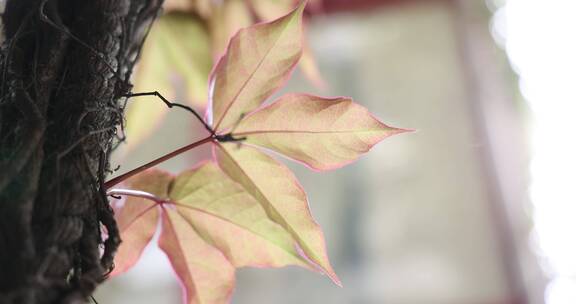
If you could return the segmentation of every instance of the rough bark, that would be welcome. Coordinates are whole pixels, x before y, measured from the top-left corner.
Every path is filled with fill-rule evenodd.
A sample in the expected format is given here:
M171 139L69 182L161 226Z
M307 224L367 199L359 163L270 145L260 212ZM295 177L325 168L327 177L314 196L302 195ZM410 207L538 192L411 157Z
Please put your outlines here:
M0 52L0 303L69 303L84 302L111 269L113 256L119 243L119 238L111 209L108 204L103 184L109 169L109 155L120 138L116 133L123 120L123 96L130 91L129 78L147 29L159 11L162 0L8 0L3 19L6 38Z

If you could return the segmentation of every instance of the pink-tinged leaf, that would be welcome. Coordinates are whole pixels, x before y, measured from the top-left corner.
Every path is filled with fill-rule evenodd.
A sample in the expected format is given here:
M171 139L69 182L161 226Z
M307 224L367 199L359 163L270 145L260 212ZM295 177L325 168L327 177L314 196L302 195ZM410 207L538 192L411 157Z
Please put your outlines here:
M112 276L120 274L130 269L139 259L144 249L150 241L155 233L158 221L158 211L155 203L143 199L131 198L128 199L118 215L119 228L122 242L115 256L114 262L115 266L111 274Z
M234 132L235 137L247 137L246 142L271 149L281 153L293 159L303 162L314 169L323 170L338 168L354 160L384 138L405 131L387 126L376 119L363 107L353 102L348 98L337 98L329 99L303 94L288 94L283 96L276 101L254 112L243 119L238 125Z
M194 1L188 0L165 0L163 4L163 8L164 12L181 11L193 11L195 6L195 5Z
M233 143L215 144L214 152L220 166L226 174L238 183L258 201L265 211L268 217L280 225L292 235L307 258L332 279L337 284L341 284L329 262L325 247L325 243L322 231L311 215L306 195L293 174L289 169L269 156L251 147L244 145L239 147Z
M197 108L206 108L208 93L208 78L212 65L212 57L210 49L210 39L202 21L197 18L181 14L168 14L162 16L153 26L147 38L142 51L142 56L137 67L132 91L136 93L157 91L172 102L175 98L178 85L184 86L186 102ZM130 99L126 113L127 122L125 130L128 141L128 150L133 148L148 137L163 119L168 109L156 96L146 96Z
M116 254L114 262L115 266L112 275L120 274L126 271L134 265L138 260L147 244L150 242L157 228L159 213L155 202L143 198L128 196L122 208L116 210L115 218L118 224L122 241ZM131 189L143 191L153 194L158 197L166 197L168 184L174 178L165 172L155 170L150 170L128 180L125 185Z
M275 19L280 17L290 11L299 2L292 0L248 0L257 17L261 20L267 21Z
M299 2L292 0L249 0L249 2L259 20L266 21L274 20L290 11ZM317 88L323 89L327 86L320 74L319 70L311 50L311 49L304 44L302 55L298 65L303 73ZM309 0L307 3L307 8L317 8L317 2Z
M212 12L212 8L213 0L194 0L195 10L198 14L204 18L209 18Z
M232 126L243 116L257 107L287 80L291 71L299 59L302 51L302 12L305 6L304 1L300 6L286 16L269 23L259 24L239 31L231 40L226 54L216 66L210 79L210 94L209 99L212 106L212 114L211 121L216 130L223 131Z
M279 267L289 265L297 265L313 269L304 258L299 255L296 242L283 228L269 219L260 204L240 185L233 181L212 162L208 162L196 169L182 173L174 181L170 194L171 201L175 203L177 210L205 241L220 249L235 267L251 266L264 267Z
M305 45L303 49L303 53L298 66L307 79L317 88L321 89L325 89L327 86L325 81L321 75L316 61L311 49L306 45Z
M163 9L167 12L176 11L193 12L197 14L203 18L210 18L212 11L212 0L166 0L163 4Z
M178 79L174 81L174 87L178 88L178 84L182 85L185 89L187 102L196 108L206 107L208 95L208 79L213 62L211 53L210 38L207 30L202 20L198 17L181 14L168 14L163 16L155 25L161 30L161 37L157 42L164 45L166 50L166 54L170 70L173 74L171 78Z
M246 27L252 24L253 20L250 12L244 0L230 0L215 4L214 5L213 14L209 21L212 43L212 53L218 58L223 54L230 38L242 28Z
M185 293L186 304L198 303L228 303L234 287L234 267L218 249L209 244L200 237L195 229L176 211L166 206L162 215L162 230L159 241L159 246L167 255L176 273L182 282Z
M161 92L165 97L170 99L174 97L173 87L170 81L170 65L165 44L161 42L163 27L162 23L158 22L152 28L145 42L142 50L142 54L135 71L133 92L140 92L157 91ZM159 124L167 112L167 108L157 101L157 97L140 97L129 102L126 113L126 121L125 132L129 142L129 149L134 147L148 137Z
M308 10L315 13L320 13L324 10L323 5L323 1L326 1L324 0L308 0Z

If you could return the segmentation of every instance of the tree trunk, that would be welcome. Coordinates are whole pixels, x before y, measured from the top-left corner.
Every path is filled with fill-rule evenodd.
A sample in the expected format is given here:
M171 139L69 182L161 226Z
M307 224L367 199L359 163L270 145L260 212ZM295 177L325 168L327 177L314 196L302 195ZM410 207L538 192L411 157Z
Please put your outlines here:
M103 183L109 169L109 156L115 145L123 139L116 132L123 120L122 96L131 90L129 80L133 66L149 26L159 11L162 0L8 0L3 18L5 38L0 53L0 303L71 303L84 302L111 269L113 257L120 240L112 211L108 204Z

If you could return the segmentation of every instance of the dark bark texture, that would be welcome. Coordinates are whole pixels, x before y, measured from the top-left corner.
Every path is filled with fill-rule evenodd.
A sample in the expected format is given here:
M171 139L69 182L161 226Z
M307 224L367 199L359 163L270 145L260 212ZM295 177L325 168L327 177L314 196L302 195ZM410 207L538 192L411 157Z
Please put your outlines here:
M0 51L0 303L83 303L113 267L113 256L120 241L112 210L109 206L103 184L109 169L109 156L115 145L122 140L117 131L123 120L123 96L131 90L129 78L147 30L159 11L162 0L8 0L3 19L5 38Z

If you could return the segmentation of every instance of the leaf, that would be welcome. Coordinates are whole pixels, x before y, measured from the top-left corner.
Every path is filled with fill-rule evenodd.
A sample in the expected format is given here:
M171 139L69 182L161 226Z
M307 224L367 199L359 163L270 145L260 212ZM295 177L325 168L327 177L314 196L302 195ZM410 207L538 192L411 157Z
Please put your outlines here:
M126 271L134 265L138 260L147 244L149 243L155 233L158 222L159 212L155 202L150 201L143 198L128 196L123 207L116 210L115 215L118 225L122 241L116 254L114 262L115 266L111 275L117 275ZM168 185L172 178L169 174L156 170L149 170L127 181L126 186L132 189L143 191L156 195L158 197L167 197L167 193Z
M212 52L215 57L219 58L224 53L225 49L228 44L231 37L242 28L249 26L253 23L252 17L248 9L244 0L229 0L214 5L213 14L209 21L210 23L212 46Z
M331 278L335 283L340 285L340 281L331 266L327 257L323 233L318 225L313 219L309 209L306 196L302 188L290 170L282 164L263 153L251 147L243 145L238 149L234 143L215 144L214 153L222 169L235 181L240 184L259 202L266 212L267 216L288 231L298 243L302 251L309 259L313 263Z
M171 201L175 203L178 212L197 232L205 240L222 251L234 266L239 267L248 266L271 267L279 267L289 265L297 265L310 268L307 262L299 255L295 242L291 236L278 225L269 219L260 204L241 186L230 179L213 162L208 162L196 169L182 173L174 181L170 195Z
M166 0L163 4L163 9L167 12L177 11L184 12L194 12L203 17L204 18L209 18L212 12L211 0Z
M162 7L165 12L180 11L193 11L195 6L195 5L194 1L190 0L165 0Z
M267 21L276 19L290 11L293 8L296 1L290 0L247 0L251 5L255 13L261 21L262 20Z
M162 231L159 241L159 246L167 255L174 269L184 286L186 303L228 303L234 287L234 268L222 253L202 239L191 225L177 212L165 207L162 217Z
M224 303L228 301L234 286L234 267L254 266L259 267L281 267L289 265L296 265L313 270L317 270L300 251L297 242L284 228L268 218L266 213L258 201L239 184L230 179L214 162L206 162L197 168L183 172L176 177L159 170L150 170L128 180L127 184L131 189L148 193L138 195L155 197L156 202L137 197L128 197L124 206L116 215L120 226L122 242L116 261L114 275L122 273L132 267L154 234L161 211L162 228L158 245L167 255L174 269L186 288L187 303Z
M303 49L302 56L298 65L300 69L305 76L316 88L323 89L327 87L326 83L322 76L320 72L315 58L313 54L311 49L306 44Z
M246 142L255 144L281 153L289 157L302 162L315 169L326 170L340 167L354 160L384 138L405 131L387 126L376 119L363 107L355 103L351 99L342 97L329 99L303 94L286 94L273 103L257 110L246 117L239 123L234 132L235 137L246 137Z
M304 3L287 15L270 23L256 25L240 30L231 40L226 55L221 58L210 79L210 102L212 106L212 116L214 129L224 130L232 126L245 114L257 107L287 80L288 76L300 57L302 50L302 31L301 26Z
M207 97L208 78L212 65L212 61L210 45L210 40L207 30L202 21L195 17L185 14L168 14L161 18L162 39L158 42L166 45L166 52L170 70L177 73L184 81L187 101L192 105L198 107L202 107L206 106Z
M160 91L166 98L173 99L175 94L170 79L170 68L166 50L166 45L161 42L161 29L162 25L159 20L152 28L144 44L141 57L136 69L133 92L139 92ZM167 111L164 105L154 106L158 104L157 98L152 96L145 96L130 100L126 113L126 121L125 132L131 147L133 147L149 136L161 121Z
M268 21L273 20L289 12L297 1L291 0L249 0L259 20ZM324 89L326 85L321 75L311 50L307 45L304 45L302 55L298 66L306 77L318 88ZM311 0L307 0L307 8L318 8L318 5L317 1Z
M212 6L213 0L194 0L195 10L204 18L208 18L212 13Z
M141 58L136 72L133 93L158 91L169 100L176 100L176 79L178 75L184 82L187 102L197 107L205 107L207 102L207 81L212 63L209 38L205 28L199 20L183 14L174 13L162 16L154 25L144 45ZM131 147L133 147L148 137L161 121L167 112L167 108L157 97L151 96L130 99L126 117L127 121L126 134Z
M344 97L330 99L302 94L288 94L269 105L259 107L270 95L284 83L302 53L302 12L306 3L302 4L289 14L273 22L257 25L241 30L231 40L226 53L216 66L210 79L210 105L207 118L215 133L202 142L212 141L214 156L218 166L210 162L166 180L152 180L160 189L151 189L161 197L155 199L162 218L162 229L159 245L165 251L177 273L185 285L188 303L222 303L228 301L234 285L234 268L243 266L274 267L297 265L325 273L337 284L341 284L328 259L323 233L311 214L305 193L291 171L284 165L252 145L274 150L317 169L332 169L353 161L385 137L405 131L387 126L376 119L363 107ZM141 240L136 239L136 251L140 252L149 239L150 232L144 232L147 236ZM129 256L128 265L135 257ZM134 187L145 187L135 183Z
M158 219L158 211L154 203L143 199L129 198L124 208L117 217L119 229L122 236L122 242L115 256L115 266L111 274L112 276L123 273L133 266L139 259L144 249L152 238L156 230Z

